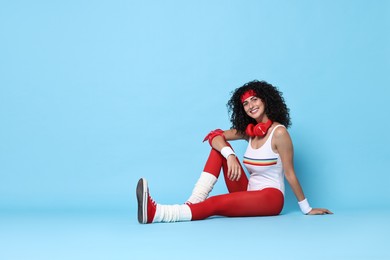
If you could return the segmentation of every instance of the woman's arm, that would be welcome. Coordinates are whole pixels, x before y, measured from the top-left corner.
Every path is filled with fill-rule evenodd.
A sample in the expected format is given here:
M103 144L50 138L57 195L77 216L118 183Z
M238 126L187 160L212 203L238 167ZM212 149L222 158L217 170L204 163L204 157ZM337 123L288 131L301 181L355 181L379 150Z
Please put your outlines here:
M226 146L230 146L226 141L238 140L242 139L246 139L246 136L240 134L234 129L231 129L223 131L223 137L221 136L217 136L213 139L211 144L213 148L219 151L221 151L222 148Z
M245 136L240 134L235 129L231 129L223 132L223 136L217 136L212 139L211 145L213 149L215 149L220 152L225 147L230 147L230 146L226 141L243 139L247 138ZM232 181L238 181L240 178L242 173L241 171L241 167L238 160L235 155L236 154L231 154L226 158L227 160L228 171L227 174L228 178Z
M295 195L299 203L304 200L305 200L305 196L301 186L297 177L295 173L293 161L293 146L291 138L287 130L282 127L280 127L275 130L273 141L273 148L280 156L283 165L285 176ZM329 210L316 208L311 210L308 214L333 214Z

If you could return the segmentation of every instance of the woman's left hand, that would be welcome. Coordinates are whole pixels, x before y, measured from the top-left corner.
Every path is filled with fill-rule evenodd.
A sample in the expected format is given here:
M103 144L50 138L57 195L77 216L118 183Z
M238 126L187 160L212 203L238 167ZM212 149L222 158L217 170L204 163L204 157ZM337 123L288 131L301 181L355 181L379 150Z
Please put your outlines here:
M330 210L322 208L314 208L308 213L306 214L311 215L319 215L332 214L334 213L330 211Z
M232 181L237 181L240 179L241 175L241 167L235 155L229 155L227 159L228 172L227 173L228 179Z

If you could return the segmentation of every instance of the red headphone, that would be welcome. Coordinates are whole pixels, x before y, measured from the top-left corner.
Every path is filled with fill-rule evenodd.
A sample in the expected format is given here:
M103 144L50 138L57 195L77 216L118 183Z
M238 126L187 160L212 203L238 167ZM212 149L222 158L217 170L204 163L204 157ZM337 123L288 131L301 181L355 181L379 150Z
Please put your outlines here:
M268 122L263 123L259 123L255 125L253 124L249 124L246 129L246 134L251 137L257 137L255 136L263 137L266 135L268 130L271 126L273 122L270 120L266 121Z

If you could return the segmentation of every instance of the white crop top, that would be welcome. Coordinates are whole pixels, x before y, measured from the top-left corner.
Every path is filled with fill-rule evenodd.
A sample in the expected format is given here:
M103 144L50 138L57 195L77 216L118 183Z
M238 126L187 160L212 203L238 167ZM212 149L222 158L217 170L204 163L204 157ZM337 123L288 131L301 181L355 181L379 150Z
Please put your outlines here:
M282 125L278 125L274 127L274 128L265 143L261 147L257 149L253 149L251 143L252 139L250 139L247 149L244 155L243 163L250 174L248 186L247 190L261 190L265 188L275 188L279 190L284 194L284 172L281 160L279 154L275 153L272 149L271 143L272 139L275 129L280 126L285 127Z

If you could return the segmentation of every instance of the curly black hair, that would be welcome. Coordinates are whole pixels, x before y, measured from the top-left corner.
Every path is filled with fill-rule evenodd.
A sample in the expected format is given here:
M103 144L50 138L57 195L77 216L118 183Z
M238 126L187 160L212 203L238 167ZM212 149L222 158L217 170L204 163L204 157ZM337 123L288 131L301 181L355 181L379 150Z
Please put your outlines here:
M241 101L241 97L245 92L249 90L253 90L260 99L264 102L265 106L265 112L268 118L273 121L283 124L287 128L291 125L291 121L289 113L289 109L285 103L284 99L281 92L274 86L270 84L265 81L254 80L243 85L232 92L232 96L228 102L227 105L230 116L230 120L232 124L232 129L236 129L240 134L245 134L246 126L251 123L256 124L256 120L248 116L244 110L243 105Z

